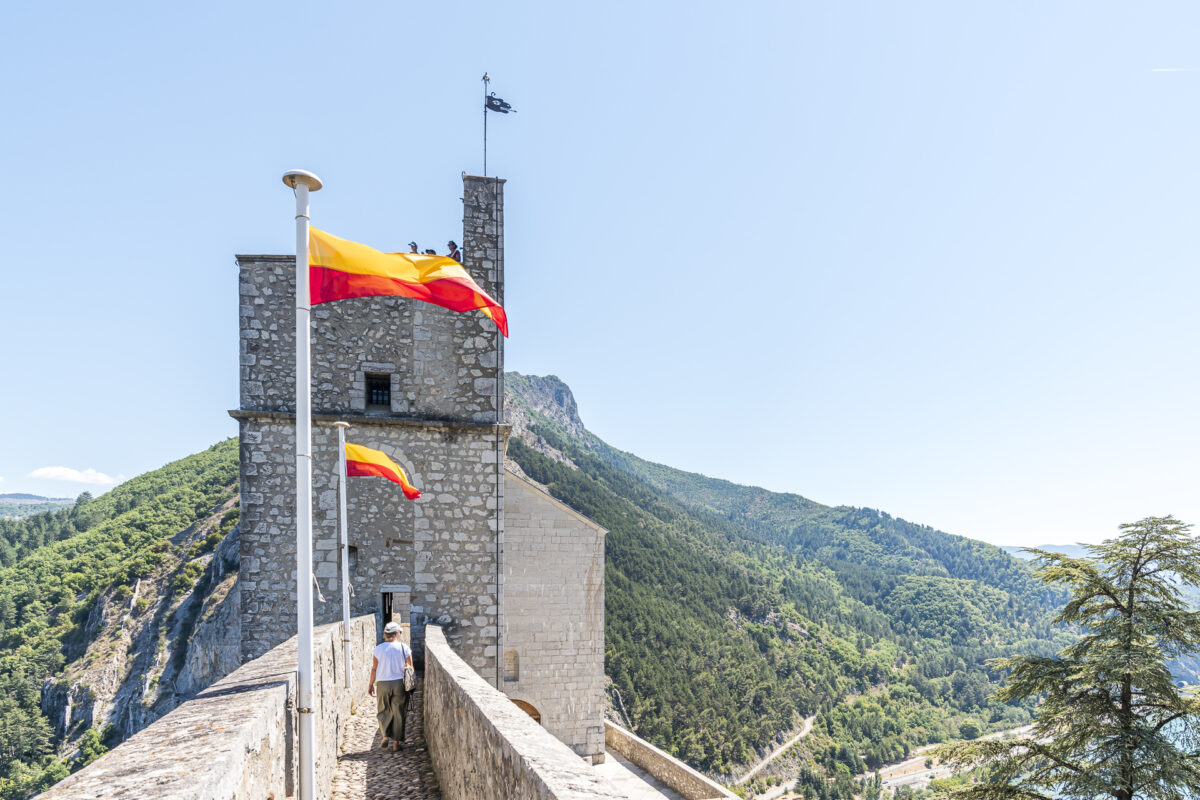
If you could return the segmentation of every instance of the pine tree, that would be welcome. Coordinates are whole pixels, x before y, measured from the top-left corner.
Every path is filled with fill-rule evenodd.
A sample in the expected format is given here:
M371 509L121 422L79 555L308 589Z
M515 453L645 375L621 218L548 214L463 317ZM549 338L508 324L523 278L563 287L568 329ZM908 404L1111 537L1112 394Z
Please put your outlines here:
M1078 630L1080 638L1053 657L1025 656L998 660L994 665L1012 672L995 697L1002 702L1028 697L1041 697L1030 739L960 742L940 748L937 757L959 769L983 767L984 779L951 791L961 800L995 800L1110 797L1116 800L1180 800L1200 794L1200 697L1179 692L1166 665L1170 658L1200 649L1200 613L1190 609L1180 595L1181 584L1200 585L1200 544L1187 533L1190 527L1169 516L1122 525L1119 536L1089 548L1090 559L1033 550L1037 572L1045 582L1065 584L1072 595L1056 620Z

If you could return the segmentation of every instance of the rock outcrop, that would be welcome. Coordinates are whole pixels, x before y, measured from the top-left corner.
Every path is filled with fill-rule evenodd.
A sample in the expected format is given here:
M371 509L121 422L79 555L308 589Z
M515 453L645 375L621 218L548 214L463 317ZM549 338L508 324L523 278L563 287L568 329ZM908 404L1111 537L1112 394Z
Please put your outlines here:
M230 529L236 520L237 496L171 539L171 547L155 572L132 585L108 590L96 601L79 633L64 649L69 662L61 674L43 682L41 706L61 741L60 749L65 755L76 749L78 737L89 728L109 729L109 741L128 738L239 666L239 600L237 588L238 532Z
M512 425L512 437L518 438L528 446L555 460L577 469L578 467L570 458L547 442L537 431L538 425L548 425L558 433L587 445L595 440L580 419L576 402L570 387L556 376L530 376L508 371L505 375L506 389L505 422ZM525 476L518 463L506 457L506 468Z

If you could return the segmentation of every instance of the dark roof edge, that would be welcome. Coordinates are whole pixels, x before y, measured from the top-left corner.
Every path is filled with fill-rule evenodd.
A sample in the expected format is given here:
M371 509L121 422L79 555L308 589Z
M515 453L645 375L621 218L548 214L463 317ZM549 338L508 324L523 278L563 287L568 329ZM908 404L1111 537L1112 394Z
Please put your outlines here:
M295 259L295 255L281 254L235 254L235 258L238 264L258 262L266 262L279 263L283 262L290 263L294 263Z

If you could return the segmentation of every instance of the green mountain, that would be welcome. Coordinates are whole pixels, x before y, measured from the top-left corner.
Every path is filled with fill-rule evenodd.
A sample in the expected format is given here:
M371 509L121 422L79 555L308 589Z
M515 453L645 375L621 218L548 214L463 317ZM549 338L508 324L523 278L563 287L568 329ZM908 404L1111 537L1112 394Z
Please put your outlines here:
M97 499L85 493L72 506L18 520L0 520L0 798L21 798L40 791L163 714L236 664L236 654L202 643L221 640L220 631L236 621L233 604L224 602L236 588L237 541L223 539L236 526L237 441L231 440L120 485Z
M999 705L987 699L999 677L987 668L988 659L1016 652L1047 652L1061 646L1063 634L1050 626L1050 610L1062 600L1033 577L1027 566L995 547L897 519L874 509L824 506L802 497L734 484L648 462L610 447L584 428L569 388L559 380L509 374L509 410L515 431L508 450L513 465L565 502L608 528L606 671L611 679L614 713L643 736L711 774L734 775L797 728L802 716L817 715L814 734L805 740L792 774L836 777L835 788L813 776L815 796L850 796L850 776L907 754L912 747L987 730L1014 727L1029 719L1028 708Z
M853 775L904 755L919 744L1022 724L1030 710L987 700L995 679L985 661L1006 653L1047 651L1061 644L1046 611L1060 600L1032 579L1027 566L990 546L912 524L872 509L826 507L799 496L769 492L656 465L610 447L584 428L569 388L558 379L508 375L508 415L515 429L509 448L510 467L521 471L560 499L607 527L606 662L613 716L643 736L711 774L732 778L814 716L813 732L772 767L777 776L801 777L813 797L851 797ZM58 510L0 523L0 798L24 797L56 780L167 711L236 663L236 652L217 659L222 631L237 625L236 442L231 440Z

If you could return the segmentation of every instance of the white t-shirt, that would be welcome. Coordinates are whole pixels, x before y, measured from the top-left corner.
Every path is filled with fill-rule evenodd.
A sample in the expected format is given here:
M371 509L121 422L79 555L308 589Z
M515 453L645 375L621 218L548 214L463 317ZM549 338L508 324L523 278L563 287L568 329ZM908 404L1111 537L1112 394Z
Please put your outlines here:
M411 657L411 651L409 647L399 640L389 642L385 641L374 649L373 655L378 661L376 676L376 681L398 680L403 678L405 661Z

